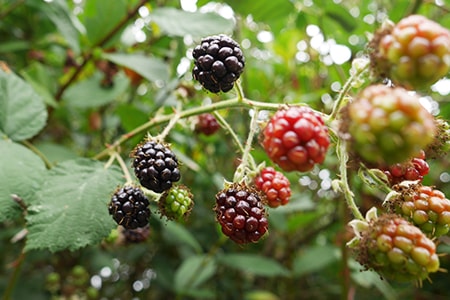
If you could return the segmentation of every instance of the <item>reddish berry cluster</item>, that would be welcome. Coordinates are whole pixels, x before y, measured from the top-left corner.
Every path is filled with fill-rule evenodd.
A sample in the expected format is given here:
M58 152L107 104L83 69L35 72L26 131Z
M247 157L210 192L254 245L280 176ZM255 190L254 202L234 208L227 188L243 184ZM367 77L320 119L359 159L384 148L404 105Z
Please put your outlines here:
M201 133L205 135L211 135L218 131L220 128L220 126L217 120L213 115L209 113L198 115L197 122L195 125L195 131L199 133Z
M268 231L268 221L266 217L266 213L259 193L255 190L243 184L235 183L216 194L216 204L214 208L217 220L221 226L223 233L236 243L241 244L256 242Z
M357 249L358 253L357 260L364 266L369 269L373 269L385 278L401 281L407 281L422 280L428 277L429 273L438 271L440 263L436 251L436 247L433 241L428 238L422 231L401 217L393 214L383 214L377 219L369 223L368 227L361 235L360 243Z
M448 233L450 228L450 202L441 191L428 186L424 186L416 184L399 184L393 188L400 193L399 194L387 200L385 204L390 211L394 212L408 220L421 229L426 234L431 237L438 237Z
M267 167L262 169L259 175L255 178L254 183L258 189L265 193L269 206L274 208L283 205L287 204L291 195L290 183L288 179L282 173L277 171L271 167Z
M425 151L420 151L419 155L404 163L398 163L391 166L387 168L384 172L387 176L390 184L393 185L401 182L406 180L411 181L417 180L422 181L423 177L428 174L429 170L429 166L425 159Z
M387 75L397 83L405 86L409 88L417 88L428 87L436 81L447 74L450 68L450 61L448 58L450 55L450 31L436 23L423 16L417 15L412 15L403 19L390 30L387 33L382 31L378 47L376 49L375 64L381 65L385 65Z
M290 107L287 109L278 110L268 123L263 132L263 146L270 159L277 164L285 171L298 171L305 172L311 170L315 164L319 164L324 161L330 141L327 128L321 116L309 107Z

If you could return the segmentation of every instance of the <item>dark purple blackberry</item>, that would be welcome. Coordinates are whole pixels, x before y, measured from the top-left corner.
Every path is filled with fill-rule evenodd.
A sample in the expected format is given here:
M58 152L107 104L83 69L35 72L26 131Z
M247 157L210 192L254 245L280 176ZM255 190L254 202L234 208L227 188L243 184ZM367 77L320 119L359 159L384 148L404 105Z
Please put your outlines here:
M224 35L205 37L198 46L195 47L192 54L194 59L194 67L192 71L194 79L198 80L204 88L214 93L223 92L227 92L233 88L234 83L240 76L243 71L245 64L245 60L241 49L238 43L229 37Z
M216 194L216 204L214 208L217 220L222 228L222 232L235 242L239 244L243 244L252 242L256 242L268 231L268 222L262 200L261 196L257 190L244 184L234 183L232 185Z
M142 186L157 193L161 193L171 188L173 183L179 181L181 176L178 167L178 161L174 153L165 145L155 141L149 140L136 146L136 148L132 151L131 155L133 158L133 166L136 177L138 178Z
M147 224L147 226L141 228L131 229L125 229L123 232L124 237L126 242L131 243L140 243L145 242L148 238L150 234L150 228Z
M118 224L123 226L126 229L134 229L148 225L150 215L150 211L148 207L149 201L140 188L127 185L116 190L112 196L108 209L109 209L109 213Z

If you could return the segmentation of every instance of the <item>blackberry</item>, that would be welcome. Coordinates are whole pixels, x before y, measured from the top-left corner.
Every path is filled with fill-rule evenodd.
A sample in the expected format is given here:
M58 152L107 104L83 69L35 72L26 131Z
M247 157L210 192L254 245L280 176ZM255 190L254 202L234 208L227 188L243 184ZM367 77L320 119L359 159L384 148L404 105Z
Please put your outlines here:
M200 133L201 133L208 136L213 134L219 130L220 129L220 125L214 115L213 115L209 113L206 113L199 115L197 119L197 123L195 125L195 132Z
M262 170L254 180L255 186L260 190L265 193L269 206L273 208L277 207L281 205L286 205L289 201L291 194L290 184L289 180L285 177L283 173L277 171L271 167L267 167Z
M179 186L174 186L163 194L158 202L158 204L161 214L165 216L170 220L178 220L187 219L191 212L194 204L193 200L193 196L190 191L186 186L182 185L177 185Z
M417 180L422 181L423 177L429 173L429 166L425 159L425 153L422 149L417 156L404 163L398 163L390 166L383 171L387 175L390 185L394 185L406 180L411 181Z
M245 64L245 60L239 44L229 37L224 35L205 37L198 46L195 47L192 54L194 59L194 67L192 71L194 79L198 80L204 88L214 93L223 92L227 92L233 88L234 83L240 76L243 71Z
M127 229L134 229L145 226L149 223L150 211L148 207L149 201L140 188L127 185L116 190L112 196L108 209L110 214L117 223Z
M140 243L145 242L148 238L150 234L150 228L147 224L147 226L141 228L131 229L126 229L122 232L126 242L131 243Z
M216 204L214 208L217 220L221 226L223 233L236 243L241 244L252 242L256 242L268 231L268 221L261 197L257 190L242 183L235 183L216 194Z
M142 186L157 193L161 193L171 188L173 183L179 181L181 176L178 167L178 161L174 153L166 145L152 140L149 140L136 146L136 147L131 154L133 161L132 165L136 176Z

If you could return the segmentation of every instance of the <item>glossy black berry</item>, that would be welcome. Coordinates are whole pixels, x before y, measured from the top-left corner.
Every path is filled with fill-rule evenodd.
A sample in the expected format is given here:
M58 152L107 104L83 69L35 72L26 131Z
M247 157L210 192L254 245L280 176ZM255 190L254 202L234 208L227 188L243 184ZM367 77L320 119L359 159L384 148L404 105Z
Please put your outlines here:
M127 229L134 229L146 226L149 223L150 211L148 207L149 201L140 188L127 185L115 191L111 198L111 200L108 209L110 214L117 223Z
M235 242L239 244L243 244L252 242L256 242L268 231L268 222L262 200L261 195L255 189L243 184L235 183L216 194L216 205L214 208L217 220L221 226L222 232Z
M131 229L125 229L123 232L126 242L131 243L140 243L145 242L148 238L150 234L150 229L148 225L146 226L141 228Z
M173 183L179 181L181 176L178 167L178 161L175 155L168 147L161 143L150 140L138 145L132 152L131 155L133 158L133 166L135 174L142 186L157 193L161 193L171 188Z
M245 64L245 60L241 49L238 43L229 37L224 35L205 37L198 46L195 47L192 54L194 58L194 67L192 71L194 79L198 80L204 88L214 93L223 92L227 92L233 88L234 83L240 76L243 71Z

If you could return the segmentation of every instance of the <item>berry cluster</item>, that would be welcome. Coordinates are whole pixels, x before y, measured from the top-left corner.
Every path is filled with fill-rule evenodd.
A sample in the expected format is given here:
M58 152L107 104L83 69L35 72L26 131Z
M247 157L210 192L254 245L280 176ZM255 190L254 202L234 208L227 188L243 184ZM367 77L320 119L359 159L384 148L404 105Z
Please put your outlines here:
M108 209L110 214L117 223L127 229L134 229L145 226L149 223L150 211L148 207L149 203L148 198L144 194L140 188L135 187L128 185L120 188L115 191L111 199Z
M413 181L417 180L422 181L423 177L428 174L429 170L429 166L425 159L425 151L420 151L419 155L413 158L406 162L402 163L398 163L388 167L384 171L388 178L390 185L394 185L403 181Z
M394 190L398 192L391 197L387 198L384 204L390 211L398 214L411 222L418 227L431 238L441 236L448 233L450 228L450 200L446 198L442 192L431 187L409 182L404 182L394 187Z
M208 136L213 134L219 130L220 126L217 120L213 115L209 113L198 115L197 122L195 125L195 131L199 133L201 133Z
M286 109L282 109L277 111L274 116L270 119L263 132L263 146L270 159L276 163L279 167L285 171L299 171L303 172L310 171L315 164L319 164L324 161L330 141L327 128L321 116L310 108L305 106L300 107L294 106Z
M433 141L436 130L434 118L421 104L418 97L399 87L393 88L378 84L365 88L348 106L348 117L346 125L352 139L352 147L365 162L383 165L389 165L402 162L406 159L417 155Z
M229 37L222 35L217 36L212 36L204 38L201 42L201 44L195 47L192 54L193 56L195 65L192 72L194 78L200 82L204 88L214 93L230 91L233 87L235 82L240 76L243 71L245 64L245 60L239 44Z
M171 188L173 183L179 181L181 176L178 166L178 161L176 156L170 149L169 147L163 144L152 140L148 140L141 144L140 144L133 150L131 155L133 159L133 166L136 176L142 186L157 193L163 192Z
M179 220L186 219L189 215L191 211L194 204L193 200L193 196L188 188L182 185L174 186L170 189L165 192L158 201L158 205L162 215L166 216L170 220Z
M436 253L436 245L418 228L400 216L393 214L384 214L378 217L370 210L367 215L375 215L373 218L368 217L368 222L358 221L350 223L355 230L356 238L351 242L358 245L356 249L357 255L357 260L368 269L373 269L385 278L401 281L420 281L427 278L429 274L438 271L440 264L439 259Z
M396 83L409 88L421 88L428 87L439 79L446 75L450 68L450 31L436 23L420 15L412 15L403 19L391 28L385 29L381 31L375 36L373 44L374 52L372 59L374 63L384 73Z
M286 205L289 201L291 194L290 183L288 179L282 173L277 171L271 167L267 167L262 169L260 173L254 180L255 186L265 194L268 202L269 206L274 208L282 205Z
M214 208L217 220L221 226L222 232L235 242L239 244L243 244L251 242L256 242L268 231L268 222L262 200L258 192L252 188L243 184L235 183L216 194L216 204Z

